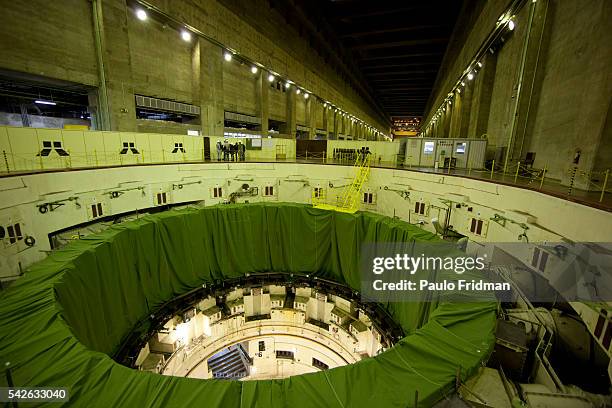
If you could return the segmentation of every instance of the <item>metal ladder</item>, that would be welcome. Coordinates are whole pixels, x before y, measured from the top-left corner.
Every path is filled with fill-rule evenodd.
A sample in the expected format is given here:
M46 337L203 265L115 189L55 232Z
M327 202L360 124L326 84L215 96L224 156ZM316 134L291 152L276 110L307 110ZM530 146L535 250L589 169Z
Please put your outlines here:
M341 195L337 199L336 205L325 204L325 200L326 196L323 189L313 191L312 204L316 208L328 209L348 213L353 213L357 211L358 207L360 192L370 173L370 155L366 155L365 158L358 157L353 167L355 171L355 175L350 184L345 187Z

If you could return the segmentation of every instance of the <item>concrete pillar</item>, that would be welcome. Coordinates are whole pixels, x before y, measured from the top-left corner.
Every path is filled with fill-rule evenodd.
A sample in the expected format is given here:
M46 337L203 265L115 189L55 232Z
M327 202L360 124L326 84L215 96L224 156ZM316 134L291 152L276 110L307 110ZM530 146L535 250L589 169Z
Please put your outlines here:
M471 114L470 114L472 90L472 87L468 86L466 87L461 87L461 92L455 92L451 107L451 112L450 137L455 138L468 138L468 128L470 121Z
M101 66L99 70L101 76L99 90L101 97L98 106L102 115L101 125L112 130L127 131L137 131L134 95L128 29L128 15L126 3L120 0L112 0L104 1L98 0L93 3L94 16L98 24L94 24L95 38L99 39L100 52L99 59ZM108 124L103 116L106 108L108 112Z
M449 114L450 118L449 123L449 133L448 137L452 138L456 138L460 137L461 124L463 120L462 112L461 108L463 104L460 94L455 94L451 101L449 108Z
M528 40L526 44L524 68L520 92L518 98L515 119L515 123L510 152L510 160L515 161L523 159L530 143L535 121L535 114L539 101L541 85L544 73L543 60L547 52L549 36L546 29L546 24L549 7L549 0L544 0L530 5L534 8Z
M443 109L441 117L441 124L440 133L441 133L439 137L448 138L449 136L450 131L451 113L452 106L447 104L446 105Z
M258 73L256 89L256 93L257 109L259 115L261 119L261 131L262 137L267 137L269 128L268 129L269 111L269 83L266 77L268 75L261 70ZM292 129L295 131L295 128Z
M201 110L201 118L202 132L204 136L215 136L222 137L224 133L224 114L223 91L223 60L220 48L204 40L199 39L200 73L198 81L200 85L199 97Z
M315 139L316 116L315 109L316 104L312 96L305 100L306 120L306 124L305 124L308 129L308 139L311 140Z
M291 87L286 93L287 102L286 105L286 127L287 125L286 133L291 136L292 140L296 138L296 128L297 124L296 117L296 94Z
M329 114L330 108L324 105L323 110L323 128L325 132L325 139L329 139L329 130L330 132L329 125Z
M340 118L339 119L338 111L334 111L333 116L333 124L332 126L334 130L334 139L338 140L338 133L340 130L338 122Z
M469 119L468 124L467 136L473 138L478 138L487 133L488 124L496 70L496 56L487 53L482 60L483 65L473 81L466 81L465 94L470 96L471 102Z
M197 91L193 93L193 105L200 105L201 91L201 58L200 43L199 39L196 39L193 44L191 55L192 75L192 89Z
M459 101L459 106L461 118L461 121L458 127L458 137L463 138L469 138L474 136L469 134L469 128L471 116L472 98L473 93L471 88L462 87L460 93L456 94Z

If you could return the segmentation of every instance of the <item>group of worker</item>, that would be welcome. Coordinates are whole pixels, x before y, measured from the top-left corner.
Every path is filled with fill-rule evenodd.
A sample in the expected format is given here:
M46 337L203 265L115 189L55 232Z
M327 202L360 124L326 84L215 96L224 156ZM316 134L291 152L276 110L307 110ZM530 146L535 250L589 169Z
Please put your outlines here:
M245 161L245 155L246 147L241 141L232 144L226 139L222 142L218 140L216 145L217 155L217 161Z
M358 157L360 161L365 161L368 155L372 154L371 153L369 149L369 147L362 146L360 150L357 151Z

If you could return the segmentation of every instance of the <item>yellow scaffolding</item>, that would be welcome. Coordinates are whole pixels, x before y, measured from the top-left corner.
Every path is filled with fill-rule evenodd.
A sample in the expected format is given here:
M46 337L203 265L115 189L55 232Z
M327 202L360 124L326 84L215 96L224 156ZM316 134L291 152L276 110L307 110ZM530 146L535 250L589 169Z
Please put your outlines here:
M355 162L353 167L355 171L355 175L351 183L346 186L341 194L336 199L336 205L327 202L327 195L324 188L314 188L312 194L312 201L313 207L318 208L332 210L349 213L355 213L359 206L359 201L360 193L364 183L367 181L370 171L370 154L363 158L359 157Z

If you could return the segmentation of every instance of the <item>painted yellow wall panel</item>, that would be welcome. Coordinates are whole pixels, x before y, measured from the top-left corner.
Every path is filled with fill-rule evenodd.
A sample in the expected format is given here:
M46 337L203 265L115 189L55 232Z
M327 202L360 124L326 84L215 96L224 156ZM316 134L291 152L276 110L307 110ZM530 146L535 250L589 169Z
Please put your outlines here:
M160 134L147 134L149 141L150 151L149 155L151 162L164 162L165 156L163 153L162 138L163 140L164 135Z
M118 132L104 131L102 135L104 142L104 151L100 153L98 158L100 165L104 166L111 165L118 165L122 163L122 159L120 153L123 147L122 142L122 138Z
M9 142L11 147L11 155L13 159L14 168L17 170L28 170L44 168L43 158L40 158L36 156L40 151L42 147L37 134L37 129L16 127L8 127Z
M138 150L140 155L139 162L142 163L151 163L151 149L150 138L151 140L150 134L139 133L135 133L133 136L135 141L135 145Z
M0 127L0 152L2 155L0 158L1 162L0 165L0 170L8 172L12 171L14 166L12 160L10 143L9 141L8 128L4 127Z
M132 165L141 163L142 159L141 157L140 150L143 147L138 145L136 137L138 133L134 132L116 132L119 139L119 144L121 147L118 154L120 165ZM123 154L120 152L124 150L124 144L128 142L128 147L127 152Z
M100 160L104 155L105 147L103 133L95 131L83 131L83 141L84 141L87 159L87 166L96 166L100 165Z
M62 144L65 151L70 154L69 159L70 167L84 167L88 165L87 157L87 153L82 130L61 130L62 140Z

